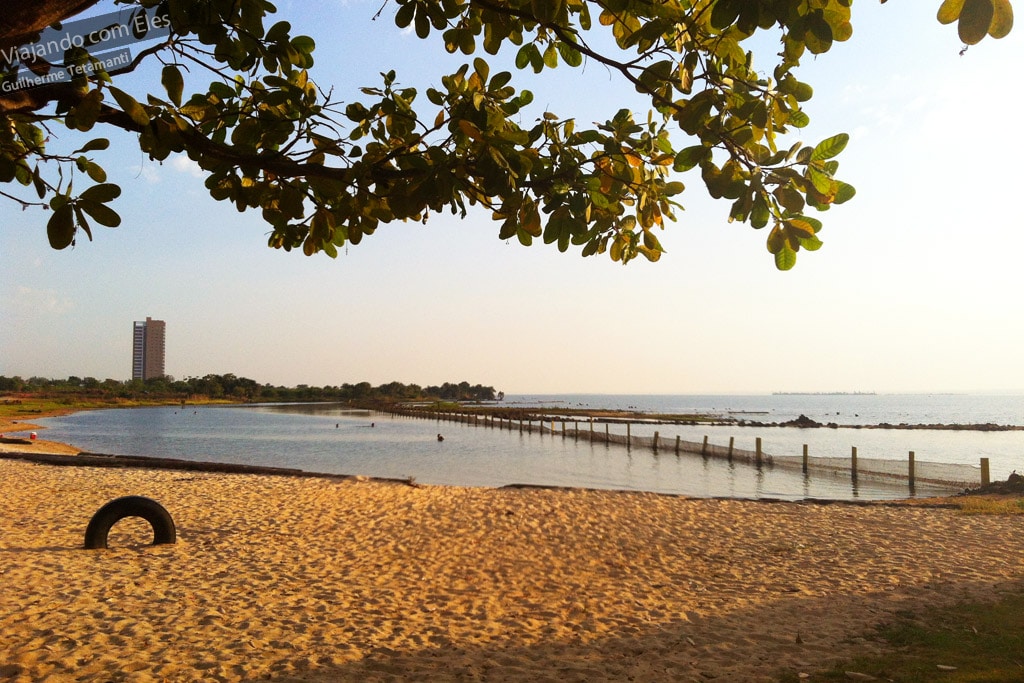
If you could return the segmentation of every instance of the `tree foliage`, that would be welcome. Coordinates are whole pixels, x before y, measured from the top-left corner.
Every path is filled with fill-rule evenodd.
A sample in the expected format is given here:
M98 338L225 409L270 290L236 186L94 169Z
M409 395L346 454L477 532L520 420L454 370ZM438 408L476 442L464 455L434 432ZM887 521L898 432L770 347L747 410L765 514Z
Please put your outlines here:
M814 92L795 72L805 55L819 55L852 36L851 0L393 0L381 9L421 38L440 38L448 52L465 54L466 63L424 90L402 84L396 71L384 70L378 83L361 88L361 100L341 105L314 71L314 41L282 21L271 23L274 6L265 0L119 0L118 5L158 9L172 27L169 37L139 53L129 66L108 70L83 48L66 52L64 63L86 65L67 83L0 92L0 181L13 188L1 194L25 207L39 205L50 210L46 233L54 249L72 245L95 224L114 227L121 221L112 206L121 189L107 180L97 155L110 145L106 137L92 137L70 153L50 149L64 128L84 135L111 126L136 133L141 149L156 161L183 152L204 171L210 196L259 213L270 227L270 247L333 255L392 221L426 221L433 212L466 216L471 207L483 207L498 224L498 236L528 245L537 240L626 263L640 255L654 262L664 253L657 234L678 216L685 187L678 174L696 168L709 195L728 203L728 218L767 231L766 244L780 270L793 267L799 249L818 250L822 223L814 214L853 198L855 188L839 179L837 158L849 139L842 133L813 144L782 144L782 137L809 124L804 107ZM494 55L512 49L516 69L537 72L598 62L651 103L644 115L621 109L591 127L555 112L531 113L532 93L514 86L512 72L491 70ZM82 0L12 0L0 30L6 83L25 71L10 49L30 44L44 26L96 3ZM1008 0L944 0L937 16L944 23L956 21L964 43L1006 35L1013 21ZM160 63L160 89L134 95L113 85L117 76L154 60ZM751 37L766 33L779 39L769 64L755 63ZM184 87L206 73L210 84L188 94Z
M95 378L71 376L65 380L36 377L27 378L0 376L0 391L50 398L117 399L192 400L199 397L243 401L391 401L414 400L492 401L503 397L503 392L497 392L493 386L471 385L465 381L425 387L395 381L375 386L366 381L353 384L316 386L302 385L291 387L261 384L254 380L229 373L223 375L213 374L176 380L170 377L121 381L109 378L101 382ZM9 402L19 399L5 398Z

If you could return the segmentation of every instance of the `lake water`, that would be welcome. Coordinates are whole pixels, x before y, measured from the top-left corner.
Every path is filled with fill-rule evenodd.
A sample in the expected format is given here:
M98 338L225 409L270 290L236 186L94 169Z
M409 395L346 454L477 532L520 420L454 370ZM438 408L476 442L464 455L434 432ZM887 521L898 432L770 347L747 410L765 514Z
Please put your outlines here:
M906 498L908 490L861 481L859 485L841 476L805 478L798 472L734 464L690 455L658 454L617 446L459 424L347 411L336 405L170 407L92 411L41 420L48 439L66 441L91 452L153 456L295 468L316 472L417 479L421 483L478 486L529 484L640 490L696 496L861 499ZM888 422L996 422L1009 425L1024 422L1024 397L884 396L569 396L508 396L508 405L617 407L659 412L714 412L764 421L784 421L803 413L821 422L867 423ZM726 445L731 435L739 447L751 449L758 436L766 453L798 455L806 443L813 455L848 456L853 445L862 457L901 459L914 449L917 460L977 465L981 456L990 457L993 478L1004 478L1013 470L1024 471L1024 431L994 432L919 430L810 429L722 426L633 425L633 435L654 434L699 441L707 434L711 442ZM918 487L918 496L931 492ZM624 434L622 425L611 428Z
M789 394L755 395L624 395L569 394L565 395L519 395L506 397L504 403L515 405L633 409L648 413L687 414L706 414L767 422L780 422L793 419L802 414L822 423L834 422L842 425L889 424L937 424L942 423L1024 425L1024 396L1016 395L932 394Z

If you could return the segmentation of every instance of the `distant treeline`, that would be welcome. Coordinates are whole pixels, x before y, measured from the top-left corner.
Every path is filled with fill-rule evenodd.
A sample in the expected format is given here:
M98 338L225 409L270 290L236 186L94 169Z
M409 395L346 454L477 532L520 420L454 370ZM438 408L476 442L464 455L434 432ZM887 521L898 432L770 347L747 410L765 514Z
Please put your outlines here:
M209 375L176 380L170 377L125 381L71 376L66 379L28 378L0 376L0 392L60 396L80 396L89 398L162 399L176 399L187 400L197 398L271 402L322 401L423 400L486 401L501 400L505 395L492 387L462 382L423 387L419 385L392 382L374 387L368 382L319 387L302 384L294 387L275 386L232 374Z

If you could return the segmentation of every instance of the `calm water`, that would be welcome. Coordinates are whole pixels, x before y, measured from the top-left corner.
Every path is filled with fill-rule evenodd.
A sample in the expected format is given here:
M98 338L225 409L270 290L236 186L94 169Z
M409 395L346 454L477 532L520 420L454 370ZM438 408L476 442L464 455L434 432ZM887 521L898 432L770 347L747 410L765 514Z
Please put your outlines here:
M793 419L802 414L822 423L834 422L841 425L889 424L934 424L939 423L1024 425L1024 396L1014 395L924 394L865 394L832 395L826 394L752 395L619 395L571 394L567 395L519 395L506 397L505 403L523 405L631 409L649 413L685 414L690 413L707 414L766 422L779 422Z
M174 407L94 411L43 420L48 439L70 442L88 451L299 468L307 471L387 477L414 477L422 483L482 486L498 486L515 483L643 490L697 496L863 498L905 498L906 489L864 484L854 487L847 476L804 478L800 473L747 467L687 455L659 454L536 434L345 411L332 405L178 408ZM714 412L743 411L742 416L767 422L790 419L802 413L825 423L830 412L856 423L899 422L977 422L1022 423L1022 397L884 396L580 396L508 397L506 403L514 405L586 405L590 407L630 407L653 412ZM651 434L656 428L664 435L699 441L707 434L712 443L726 444L732 435L738 447L753 448L754 439L761 436L766 453L798 455L806 442L813 455L849 456L850 446L857 446L860 457L905 458L908 450L916 451L917 460L977 465L980 456L991 457L993 478L1004 478L1013 470L1024 471L1024 432L969 432L832 429L805 430L761 427L690 427L634 425L633 434ZM443 432L445 441L437 442L436 433Z

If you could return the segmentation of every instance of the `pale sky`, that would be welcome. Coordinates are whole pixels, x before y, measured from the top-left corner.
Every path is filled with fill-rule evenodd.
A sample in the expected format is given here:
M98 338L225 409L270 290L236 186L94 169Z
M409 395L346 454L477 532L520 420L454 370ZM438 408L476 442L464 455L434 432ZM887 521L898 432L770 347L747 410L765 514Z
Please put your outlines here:
M655 265L639 259L624 268L603 256L584 258L539 243L530 248L497 239L498 225L485 214L433 217L428 225L392 223L334 259L268 249L260 216L211 199L187 159L149 162L128 137L105 132L115 145L98 159L125 192L115 204L124 221L119 229L94 228L94 241L58 253L47 244L44 213L0 200L0 375L130 378L132 322L150 316L167 322L167 372L178 378L228 372L276 385L468 381L515 393L752 393L776 391L1024 391L1024 318L1021 305L1024 226L1018 202L1024 185L1024 138L1019 131L1019 70L1024 61L1024 27L999 42L988 38L962 56L955 28L935 22L936 2L856 3L854 39L807 63L796 73L816 88L806 108L813 124L792 139L812 143L841 131L852 135L837 175L857 188L855 199L824 214L823 249L801 253L795 270L778 273L764 243L768 232L727 222L728 203L709 199L696 172L683 175L685 212L660 237L668 253ZM426 43L394 27L392 4L373 22L380 1L279 3L282 17L318 41L313 78L345 101L366 100L355 88L379 83L378 72L395 68L402 83L424 90L468 58L446 55L434 39ZM565 68L521 81L538 95L527 122L548 106L559 115L599 121L638 101L629 88L592 64L581 74ZM149 70L117 84L139 95L160 85ZM770 70L769 53L754 62Z

